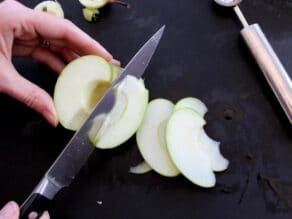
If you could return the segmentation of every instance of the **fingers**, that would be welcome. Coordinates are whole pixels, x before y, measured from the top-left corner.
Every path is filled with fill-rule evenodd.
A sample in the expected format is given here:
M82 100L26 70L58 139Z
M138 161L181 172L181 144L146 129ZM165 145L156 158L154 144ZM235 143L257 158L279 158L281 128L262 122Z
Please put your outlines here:
M57 127L58 122L57 118L56 113L52 99L48 93L36 85L31 82L20 76L12 65L13 64L6 64L6 66L0 66L5 70L5 74L3 79L0 83L0 88L2 92L22 102L31 108L43 115L50 124Z
M50 49L55 52L59 54L68 62L70 62L77 58L81 57L70 49L65 47L61 47L51 46Z
M52 44L56 43L57 46L65 46L70 48L80 55L85 55L92 54L99 55L109 61L112 60L111 54L102 46L96 41L90 37L71 22L65 19L58 18L41 12L33 11L30 21L39 35L51 42Z
M18 219L19 217L19 208L17 204L18 203L16 203L12 201L8 203L0 210L0 219Z
M40 218L39 216L39 219L50 219L50 215L49 215L48 211L45 211L41 216ZM38 214L35 212L31 212L28 217L28 219L37 219L38 217Z
M58 57L48 50L44 48L38 47L40 48L36 48L31 54L31 57L37 61L41 62L47 65L53 70L58 73L59 73L64 69L65 65Z

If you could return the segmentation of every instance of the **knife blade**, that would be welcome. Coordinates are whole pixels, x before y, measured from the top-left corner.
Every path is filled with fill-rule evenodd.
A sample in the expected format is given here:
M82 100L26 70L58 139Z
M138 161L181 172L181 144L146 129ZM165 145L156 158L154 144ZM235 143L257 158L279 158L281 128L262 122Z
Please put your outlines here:
M49 209L47 209L50 202L59 191L63 188L70 185L73 180L94 150L95 148L90 141L87 135L94 123L93 122L98 115L109 113L115 102L115 94L114 87L124 79L127 75L131 75L140 78L146 69L159 43L164 31L165 26L162 26L141 48L130 61L117 79L109 89L101 100L96 106L82 126L73 136L59 156L55 161L35 188L31 194L21 206L21 219L23 218L27 219L29 214L33 212L40 214ZM100 128L104 120L100 122Z

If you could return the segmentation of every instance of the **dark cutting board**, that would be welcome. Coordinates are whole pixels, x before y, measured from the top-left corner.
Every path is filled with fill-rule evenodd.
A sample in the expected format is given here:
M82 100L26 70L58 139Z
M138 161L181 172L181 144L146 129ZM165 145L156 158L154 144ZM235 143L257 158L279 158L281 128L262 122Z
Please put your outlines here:
M140 176L128 173L128 168L141 160L134 138L115 150L103 151L96 151L71 186L58 194L54 203L53 218L84 218L88 219L103 218L116 219L145 218L198 218L202 219L225 218L264 218L292 218L292 141L291 128L277 101L239 35L241 26L232 11L215 6L211 0L186 0L182 1L162 0L129 0L131 9L114 6L104 8L96 23L87 23L82 17L81 6L77 0L61 0L67 18L100 42L118 59L126 64L142 44L163 24L167 25L164 37L145 75L146 85L150 90L151 99L161 97L176 101L183 97L194 96L203 100L209 109L206 119L208 123L206 129L209 135L222 142L221 147L223 153L230 161L230 166L226 172L217 174L217 183L214 189L202 189L192 184L181 176L173 179L165 178L153 172ZM1 94L0 99L0 170L1 174L0 187L0 206L12 199L21 203L31 191L73 134L60 127L56 129L50 127L40 116L14 100ZM244 0L241 7L249 21L260 23L291 76L292 68L292 0ZM57 76L45 66L26 59L14 59L15 67L26 77L38 84L52 94ZM23 0L24 4L33 7L38 1Z

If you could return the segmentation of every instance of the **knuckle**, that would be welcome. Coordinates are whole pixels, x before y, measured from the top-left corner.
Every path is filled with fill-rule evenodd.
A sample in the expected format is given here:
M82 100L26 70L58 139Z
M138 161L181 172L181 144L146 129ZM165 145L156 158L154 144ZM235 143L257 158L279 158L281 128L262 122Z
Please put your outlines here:
M35 108L37 106L38 106L39 101L40 97L39 93L35 90L33 90L25 96L23 100L24 104L28 106L28 107Z

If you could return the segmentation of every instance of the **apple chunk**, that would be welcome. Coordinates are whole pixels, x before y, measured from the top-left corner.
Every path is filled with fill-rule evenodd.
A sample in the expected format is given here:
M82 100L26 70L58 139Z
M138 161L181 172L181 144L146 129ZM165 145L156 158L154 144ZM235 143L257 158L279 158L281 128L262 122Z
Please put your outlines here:
M75 131L81 126L95 105L102 97L107 89L111 85L110 81L111 77L111 68L107 61L102 58L97 56L90 55L88 56L84 56L73 61L66 66L60 75L57 81L54 92L54 101L58 118L63 127Z
M142 123L140 127L137 132L136 136L138 147L143 157L148 164L157 172L162 175L170 177L177 176L179 173L179 171L174 164L171 159L167 150L165 139L165 130L167 122L172 113L174 106L174 104L168 100L164 99L155 99L150 102L148 106Z
M148 102L148 91L145 87L144 83L142 79L138 79L133 76L128 75L116 88L116 102L104 123L100 129L95 139L91 139L97 148L107 149L116 147L120 145L126 141L135 134L143 119L144 115Z
M216 179L212 169L210 157L206 151L202 150L202 146L199 140L201 132L201 130L205 124L204 120L199 114L192 110L187 108L177 110L173 113L168 122L166 132L166 139L168 150L173 161L182 174L191 181L196 184L203 187L214 187Z

